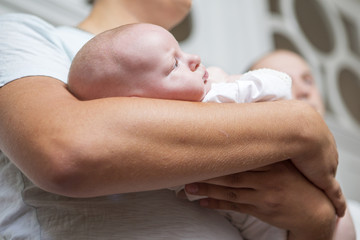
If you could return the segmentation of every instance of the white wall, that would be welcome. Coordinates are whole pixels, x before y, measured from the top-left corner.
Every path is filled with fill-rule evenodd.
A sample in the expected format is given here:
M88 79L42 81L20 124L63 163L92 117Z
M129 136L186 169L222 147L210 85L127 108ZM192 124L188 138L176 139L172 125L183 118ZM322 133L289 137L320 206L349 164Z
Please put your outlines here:
M181 44L184 50L195 53L201 56L206 65L215 65L220 67L230 73L240 73L250 66L248 65L271 48L271 42L263 40L269 38L266 33L266 25L261 24L262 21L258 14L254 14L254 9L257 12L265 12L265 5L260 1L250 1L226 0L226 2L217 0L193 0L193 10L192 14L194 23L192 33L187 42Z

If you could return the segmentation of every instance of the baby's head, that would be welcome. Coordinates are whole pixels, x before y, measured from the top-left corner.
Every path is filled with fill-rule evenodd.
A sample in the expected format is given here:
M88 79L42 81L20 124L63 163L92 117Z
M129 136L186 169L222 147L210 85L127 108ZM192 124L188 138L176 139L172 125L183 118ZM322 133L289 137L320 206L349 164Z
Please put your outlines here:
M251 68L251 70L262 68L269 68L287 73L292 79L292 94L295 99L304 101L308 103L316 109L320 114L324 114L324 107L322 99L319 91L317 87L309 66L305 60L299 55L293 52L286 50L277 50L270 53L258 60Z
M185 53L181 50L178 43L171 33L163 28L156 25L143 24L130 24L99 34L87 43L83 47L74 58L69 74L68 85L70 91L79 98L84 100L108 97L128 96L195 101L201 101L208 89L207 79L208 75L198 56Z

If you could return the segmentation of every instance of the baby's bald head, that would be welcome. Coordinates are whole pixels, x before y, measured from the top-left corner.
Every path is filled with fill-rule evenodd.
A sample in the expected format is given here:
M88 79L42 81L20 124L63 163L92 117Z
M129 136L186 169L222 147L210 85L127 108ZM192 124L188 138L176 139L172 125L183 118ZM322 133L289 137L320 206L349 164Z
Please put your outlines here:
M149 46L151 39L158 35L153 32L167 31L158 26L150 24L129 24L102 33L96 36L83 46L75 57L72 63L69 74L68 83L69 90L80 99L85 100L107 97L124 96L129 96L136 95L135 91L140 90L136 87L141 85L140 81L144 81L152 70L154 62L149 59L149 51L156 51Z

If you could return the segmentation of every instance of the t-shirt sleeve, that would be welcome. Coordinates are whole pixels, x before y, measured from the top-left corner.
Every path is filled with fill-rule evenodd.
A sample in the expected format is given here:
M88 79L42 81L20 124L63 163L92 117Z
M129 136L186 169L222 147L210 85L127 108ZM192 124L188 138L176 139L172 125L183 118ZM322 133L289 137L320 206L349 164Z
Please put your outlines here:
M39 18L31 15L23 14L7 14L0 17L0 87L12 81L23 77L32 76L47 76L55 78L64 82L67 82L68 71L71 63L71 59L67 55L58 36L55 33L55 27L51 25Z
M228 103L232 102L237 103L246 103L266 101L270 101L291 99L291 89L292 81L290 77L285 73L270 69L257 69L259 70L250 71L242 75L239 79L234 82L212 83L211 89L205 97L203 102L209 102Z

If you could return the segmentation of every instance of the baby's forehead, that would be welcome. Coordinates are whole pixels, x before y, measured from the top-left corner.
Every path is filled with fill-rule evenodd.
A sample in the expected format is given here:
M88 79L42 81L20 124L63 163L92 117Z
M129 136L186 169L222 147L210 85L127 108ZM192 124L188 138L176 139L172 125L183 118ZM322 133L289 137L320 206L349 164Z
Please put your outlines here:
M151 55L148 57L160 57L165 54L170 52L172 49L176 49L179 47L178 43L172 35L166 30L159 27L155 27L151 26L139 27L133 31L130 37L127 41L128 43L126 47L131 49L133 55L136 56L142 55L145 57L147 57L143 55Z
M173 45L178 43L177 42L171 33L163 28L162 27L150 24L141 24L134 29L133 37L140 42L143 42L144 45L150 45L156 46L158 45L159 47L164 46L169 46Z
M113 38L112 49L109 54L115 57L115 64L121 63L133 69L140 66L144 68L149 68L155 64L161 64L162 61L166 61L169 55L171 56L173 52L172 49L177 49L179 46L177 42L170 32L158 26L150 24L132 24L120 29L115 33L115 38Z

